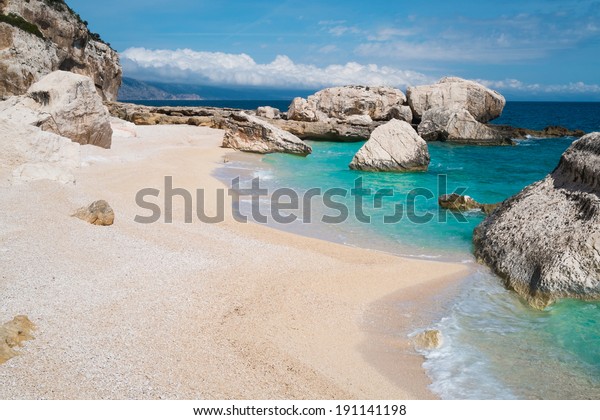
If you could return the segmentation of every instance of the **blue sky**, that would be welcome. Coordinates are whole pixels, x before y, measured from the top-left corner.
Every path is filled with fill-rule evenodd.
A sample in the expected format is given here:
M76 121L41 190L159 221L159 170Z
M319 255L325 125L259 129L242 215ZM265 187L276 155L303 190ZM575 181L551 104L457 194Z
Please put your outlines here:
M304 0L276 1L104 0L100 3L87 0L66 0L74 9L121 54L126 76L143 79L229 86L234 85L270 86L296 88L318 88L334 84L356 83L393 85L398 87L433 82L446 74L479 80L510 98L600 100L600 1L512 0L501 2L481 1L347 0L343 2Z

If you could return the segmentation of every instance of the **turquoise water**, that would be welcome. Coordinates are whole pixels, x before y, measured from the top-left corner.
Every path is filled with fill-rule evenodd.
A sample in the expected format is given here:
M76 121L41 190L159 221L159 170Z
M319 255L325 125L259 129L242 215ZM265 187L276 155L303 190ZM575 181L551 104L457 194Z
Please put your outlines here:
M561 155L574 138L556 139L528 139L513 147L483 147L430 143L431 164L428 172L413 174L367 173L348 170L348 163L363 143L310 142L314 153L305 158L282 154L267 155L258 162L232 163L228 169L248 179L259 176L262 185L272 191L277 188L291 188L301 194L313 188L341 188L350 192L357 178L361 177L363 188L372 190L370 195L363 190L364 212L372 217L370 223L362 223L355 215L338 224L320 222L320 216L338 214L318 200L313 200L311 223L297 222L279 227L305 235L319 237L360 247L384 250L395 254L467 262L476 268L474 274L465 279L457 296L444 310L444 316L432 326L440 329L444 336L444 346L425 353L425 367L432 380L432 390L443 398L455 399L541 398L545 399L600 398L600 304L568 300L560 302L543 311L530 309L519 297L503 288L500 281L486 268L474 263L472 255L472 230L484 218L480 212L468 212L460 221L453 213L438 209L437 196L461 188L467 188L464 193L483 203L499 202L519 192L523 187L541 179L555 168ZM496 122L536 128L558 123L587 131L600 130L600 104L565 104L509 103L503 117ZM381 208L374 208L372 193L383 188L393 188L394 197L384 197ZM393 214L397 205L403 205L403 217L398 223L384 223L383 216ZM355 197L336 198L352 210ZM266 198L261 201L261 208L267 213L272 203ZM415 221L415 216L428 215L432 218L425 223ZM416 198L410 196L417 189L422 193ZM446 188L440 188L440 180L445 178ZM431 197L423 194L431 190Z
M283 154L269 155L262 160L263 165L261 174L268 177L265 184L272 188L291 186L301 193L317 186L325 190L332 188L342 188L349 191L347 199L338 198L352 209L354 205L354 197L349 196L357 178L362 178L363 189L371 189L371 194L363 194L366 214L371 216L371 223L362 223L350 214L348 221L335 227L335 232L361 235L348 240L352 245L369 246L375 233L388 247L390 242L394 244L396 252L429 255L470 254L473 228L484 218L480 212L467 213L462 220L454 213L438 209L437 196L459 190L483 203L497 203L513 195L532 182L541 179L556 166L558 158L574 139L523 140L517 147L482 147L451 145L443 143L430 143L429 148L432 160L428 171L423 173L372 173L349 170L348 165L354 155L363 143L309 142L314 152L306 158ZM382 209L374 209L375 192L387 188L392 188L395 196L383 198ZM403 205L405 217L398 223L384 223L384 216L394 214L397 205ZM416 214L432 220L425 223L411 216ZM411 197L411 191L421 193L417 198ZM334 216L336 211L325 211ZM322 207L317 209L317 213L323 211Z

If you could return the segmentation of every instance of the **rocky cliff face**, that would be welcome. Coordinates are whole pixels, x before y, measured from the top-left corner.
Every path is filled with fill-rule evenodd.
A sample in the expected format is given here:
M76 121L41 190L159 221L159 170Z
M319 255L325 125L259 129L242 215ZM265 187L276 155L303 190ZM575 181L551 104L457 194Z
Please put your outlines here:
M600 133L591 133L574 142L563 155L557 168L543 180L529 186L515 196L501 204L474 232L475 253L479 260L487 264L504 279L507 285L526 298L533 306L542 307L559 298L570 297L586 299L600 299Z
M58 69L88 76L93 80L97 91L104 100L115 100L121 83L122 72L117 53L101 40L97 34L90 33L84 21L61 0L0 0L0 72L2 76L0 82L0 96L22 95L29 87L43 76Z

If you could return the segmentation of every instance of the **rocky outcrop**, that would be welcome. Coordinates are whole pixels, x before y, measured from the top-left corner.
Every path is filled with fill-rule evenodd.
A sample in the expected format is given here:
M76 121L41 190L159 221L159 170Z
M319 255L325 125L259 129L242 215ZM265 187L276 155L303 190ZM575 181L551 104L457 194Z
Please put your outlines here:
M512 140L504 134L477 121L466 109L437 107L426 110L423 115L421 122L418 127L418 132L421 137L427 141L449 141L453 142L483 145L494 145L513 144Z
M113 210L106 200L100 200L92 203L86 207L79 208L72 216L89 223L93 225L102 226L111 226L114 222L115 215Z
M454 211L458 211L460 212L474 210L480 210L487 215L491 214L500 204L483 204L478 202L469 196L453 193L443 195L438 198L438 203L440 207Z
M334 141L361 141L369 137L374 129L385 123L381 122L374 122L368 125L358 124L352 124L348 122L341 123L336 120L321 121L313 122L305 122L279 119L270 121L270 123L303 139L325 140Z
M257 116L269 119L273 119L280 118L280 110L276 108L268 106L264 106L262 107L258 107L256 111Z
M306 98L295 98L289 107L288 116L289 120L309 122L324 121L331 119L345 121L354 116L368 116L374 121L387 121L393 118L400 119L410 122L412 118L412 114L409 108L404 105L406 98L403 92L397 89L386 87L345 86L324 89Z
M97 93L92 82L88 77L74 74L69 72L58 71L45 76L39 81L31 86L26 95L18 97L12 97L5 101L0 101L0 117L17 123L33 125L42 129L70 139L81 144L90 144L105 148L110 148L112 135L108 112Z
M90 33L84 21L61 0L0 0L0 27L0 97L24 94L32 84L53 71L62 70L89 76L103 100L115 100L121 82L122 72L117 53L101 40L97 34Z
M13 318L13 320L0 325L0 364L4 363L8 360L18 355L18 352L14 349L23 345L23 341L25 341L33 339L32 331L35 329L35 325L29 320L27 316L20 315Z
M537 138L573 137L578 138L583 136L587 133L581 130L573 130L560 126L548 126L541 130L536 130L524 128L501 125L489 124L488 127L498 133L499 136L506 138L516 139Z
M506 103L505 98L497 92L487 88L478 83L454 77L445 77L435 84L407 88L407 100L415 119L420 120L427 110L434 108L459 109L466 109L478 122L485 123L500 116Z
M302 155L306 155L311 153L312 149L305 143L301 139L262 120L257 117L249 115L244 112L231 114L228 118L221 120L219 127L226 130L223 141L223 147L232 148L238 150L265 154L268 153L281 152Z
M314 122L319 120L316 111L316 106L312 103L311 103L306 99L299 97L295 97L292 101L288 109L287 116L288 114L288 119L297 121Z
M349 165L351 169L367 171L384 171L399 172L426 171L430 162L430 158L427 144L407 122L393 119L389 122L375 129L369 139L357 153Z
M503 203L494 213L475 229L474 236L475 254L480 261L488 265L505 281L506 285L526 298L533 306L543 307L560 298L600 299L600 133L591 133L574 142L562 156L558 167L544 179L527 187L521 192Z
M138 125L173 124L180 124L199 125L218 128L221 120L242 110L237 109L208 107L153 107L126 103L112 102L107 104L110 114L118 118ZM349 116L345 120L331 119L315 121L299 121L286 119L285 113L281 117L272 119L265 116L261 116L265 121L302 139L324 140L331 141L362 141L370 136L375 129L386 121L373 121L369 115L357 115ZM479 145L509 145L514 143L510 140L531 137L544 137L548 136L546 131L539 131L489 124L485 126L494 132L494 138L481 140L457 139L448 141ZM582 132L579 131L566 131L572 136ZM547 133L558 133L560 129L553 129ZM244 111L250 115L252 111Z
M237 109L227 108L203 107L155 107L117 102L108 102L106 105L111 115L122 120L128 121L137 125L177 124L200 125L217 128L223 118L227 118L232 114L241 111Z

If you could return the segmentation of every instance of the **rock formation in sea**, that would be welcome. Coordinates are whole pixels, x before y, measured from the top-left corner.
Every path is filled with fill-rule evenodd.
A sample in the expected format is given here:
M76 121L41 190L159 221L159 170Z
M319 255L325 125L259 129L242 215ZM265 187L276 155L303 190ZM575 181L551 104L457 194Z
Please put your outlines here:
M221 120L219 127L225 130L223 142L223 147L232 148L238 150L265 154L270 153L279 152L302 155L304 156L309 154L313 151L309 146L300 139L292 134L280 129L257 117L249 115L244 112L240 112L232 114L227 118Z
M478 202L469 196L453 193L443 195L438 198L438 205L442 208L460 212L474 210L480 210L489 216L500 204L484 204Z
M100 97L97 93L92 80L88 77L64 71L57 71L45 76L30 87L25 95L11 97L4 101L0 101L0 119L22 124L28 124L73 140L81 144L90 144L105 148L110 148L112 136L112 131L109 120L110 116Z
M416 171L426 171L430 162L430 156L426 142L419 136L408 122L393 119L387 123L375 129L369 139L357 153L349 165L351 169L369 171L411 172Z
M457 143L463 143L483 145L513 144L511 138L500 132L484 124L477 121L466 109L458 108L435 107L425 111L418 127L418 132L421 137L427 141L451 141Z
M446 77L434 84L407 88L407 100L416 121L420 120L428 109L441 107L448 109L453 108L464 109L468 111L477 122L486 123L500 116L506 103L505 98L497 92L475 82L455 77Z
M333 119L343 122L357 116L367 117L374 121L387 121L393 118L411 122L412 114L409 108L405 106L406 98L403 92L394 88L376 86L372 87L366 86L344 86L324 89L306 98L295 98L290 105L287 115L289 120L311 122L323 122Z
M218 128L221 120L241 111L240 109L207 107L203 106L199 107L147 106L128 103L111 102L107 104L111 115L138 125L175 124L201 125ZM289 132L302 139L326 140L331 141L361 141L368 138L375 128L385 123L385 121L372 121L369 125L367 116L352 116L344 120L331 119L316 122L298 121L286 119L286 114L282 113L279 118L271 119L262 114L261 118L270 124ZM541 137L539 138L569 136L580 137L584 133L578 130L568 130L562 127L552 127L542 130L535 130L487 124L485 126L497 133L495 140L488 138L484 140L470 139L462 142L466 144L485 145L502 145L513 144L509 139L524 139L528 137ZM253 111L243 111L251 115ZM461 142L459 139L450 141Z
M488 265L504 280L506 285L524 297L535 307L543 307L560 298L600 299L600 133L591 133L574 142L563 154L556 169L542 180L527 187L518 194L502 203L498 209L475 229L474 235L475 255L482 262Z
M121 82L122 72L117 53L96 34L89 32L86 23L62 0L0 0L0 86L0 97L24 94L32 84L53 71L63 70L89 76L103 100L115 100Z

